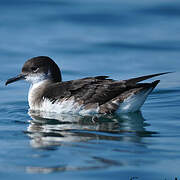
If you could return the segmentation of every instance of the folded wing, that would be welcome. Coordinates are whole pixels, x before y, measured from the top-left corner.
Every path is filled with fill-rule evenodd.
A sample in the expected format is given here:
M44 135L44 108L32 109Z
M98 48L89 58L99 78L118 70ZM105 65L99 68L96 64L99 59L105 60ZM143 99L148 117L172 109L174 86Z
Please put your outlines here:
M46 90L45 94L45 98L48 98L52 100L52 103L58 101L72 99L77 102L81 105L83 105L85 109L95 108L99 108L99 113L112 113L118 110L122 104L126 100L131 97L133 97L132 102L128 102L135 105L136 105L139 97L144 97L139 104L139 108L141 107L149 93L152 91L159 82L159 80L155 81L151 83L138 83L153 77L169 73L168 71L164 73L152 74L151 75L143 76L126 80L116 81L108 78L108 76L103 76L91 77L70 81L62 82L54 84ZM133 108L136 110L138 108ZM136 95L138 95L137 97L136 99Z

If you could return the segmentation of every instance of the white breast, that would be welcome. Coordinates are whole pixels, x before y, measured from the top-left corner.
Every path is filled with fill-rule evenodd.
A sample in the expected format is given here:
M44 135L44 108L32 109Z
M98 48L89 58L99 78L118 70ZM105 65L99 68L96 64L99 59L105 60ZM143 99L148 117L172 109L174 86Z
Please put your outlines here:
M44 99L39 110L42 111L54 112L60 114L67 114L65 113L76 114L85 115L90 114L94 114L98 113L99 108L98 110L98 108L87 109L89 110L84 109L84 106L79 104L79 103L74 101L74 98L70 98L69 100L62 100L64 101L58 100L54 103L53 103L49 100L48 99Z

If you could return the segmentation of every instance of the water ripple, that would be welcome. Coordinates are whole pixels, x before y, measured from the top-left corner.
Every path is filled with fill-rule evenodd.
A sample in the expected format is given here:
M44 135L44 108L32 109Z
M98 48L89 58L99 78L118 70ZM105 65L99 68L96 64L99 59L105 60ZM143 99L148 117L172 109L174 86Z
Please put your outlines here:
M152 7L150 8L146 8L142 10L137 11L140 12L144 14L148 14L152 16L156 15L160 15L164 17L166 16L167 17L177 17L177 19L180 15L180 7L177 5L175 6L171 4L164 4L166 5L161 5Z

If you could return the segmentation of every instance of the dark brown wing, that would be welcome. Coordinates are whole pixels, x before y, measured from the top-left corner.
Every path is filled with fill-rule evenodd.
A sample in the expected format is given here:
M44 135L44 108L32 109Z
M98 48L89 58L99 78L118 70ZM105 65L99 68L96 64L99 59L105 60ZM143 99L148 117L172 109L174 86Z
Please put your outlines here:
M80 101L84 103L84 104L93 103L97 102L102 103L107 101L107 97L110 98L113 96L115 90L117 91L117 87L116 89L113 88L113 82L116 82L112 79L108 79L107 80L108 76L99 76L95 77L89 77L81 79L63 82L53 84L49 86L46 90L43 97L51 99L54 101L64 98L68 98L66 99L73 97L78 101Z
M107 79L108 77L109 76L104 76L90 77L82 79L56 83L50 86L45 92L44 97L46 97L53 100L51 101L54 101L59 100L63 98L67 98L68 99L72 97L77 101L81 102L86 105L89 104L97 103L101 105L109 101L123 93L132 89L141 87L144 88L148 88L152 86L152 83L138 83L138 82L157 76L164 74L168 74L166 73L158 73L160 74L156 74L145 76L143 76L131 79L119 81L115 81L111 79Z

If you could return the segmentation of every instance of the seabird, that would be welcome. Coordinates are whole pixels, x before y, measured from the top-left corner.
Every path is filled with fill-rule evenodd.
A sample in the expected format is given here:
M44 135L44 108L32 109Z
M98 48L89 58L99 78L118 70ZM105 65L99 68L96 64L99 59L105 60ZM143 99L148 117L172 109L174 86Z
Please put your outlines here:
M30 110L50 112L60 113L85 114L103 114L122 113L126 113L138 111L144 103L147 97L157 85L161 81L159 80L149 83L138 83L144 80L157 76L169 73L169 72L148 75L130 79L117 81L112 79L109 79L108 76L102 76L88 77L80 79L67 81L62 81L61 74L60 70L56 63L50 58L46 56L37 56L39 57L34 57L26 61L22 68L22 72L17 77L11 78L6 81L6 85L16 81L24 79L31 83L28 95L28 99Z

